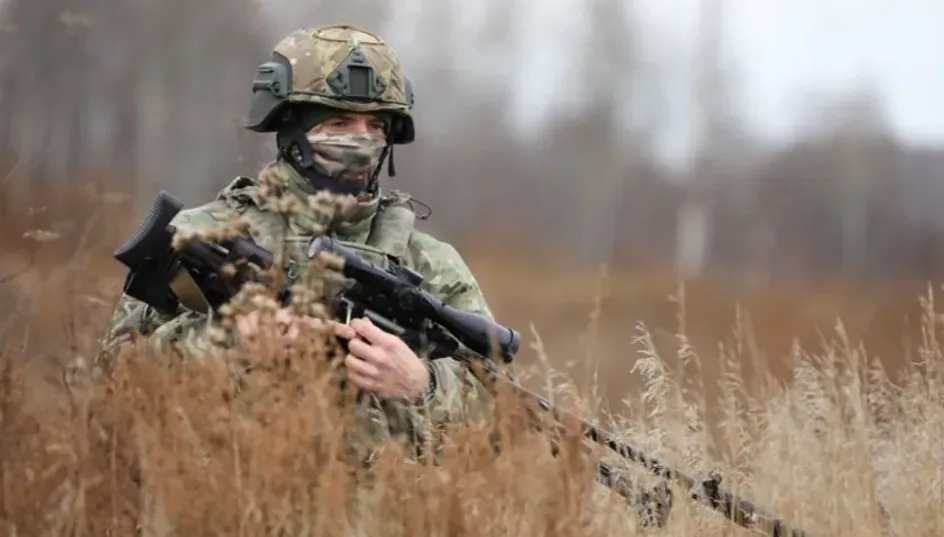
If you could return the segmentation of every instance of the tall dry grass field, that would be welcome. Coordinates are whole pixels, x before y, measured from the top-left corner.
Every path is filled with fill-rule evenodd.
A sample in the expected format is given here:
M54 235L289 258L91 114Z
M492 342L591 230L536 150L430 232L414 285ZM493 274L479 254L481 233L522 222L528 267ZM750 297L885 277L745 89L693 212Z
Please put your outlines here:
M86 371L121 285L122 272L109 254L137 225L141 214L129 199L91 187L78 190L67 207L6 207L0 228L0 340L3 356L0 395L0 536L81 535L411 535L630 535L639 532L632 508L593 484L594 462L607 452L581 450L577 438L563 443L563 456L551 457L546 438L525 428L520 402L501 392L493 420L457 427L445 443L440 467L405 463L395 442L385 450L368 480L344 460L349 415L331 380L325 348L313 342L290 346L290 360L253 355L256 371L237 394L227 355L192 364L129 349L108 374L90 383ZM508 259L504 249L470 246L464 250L500 321L523 332L520 366L529 387L600 424L691 475L723 474L722 484L819 536L944 535L944 382L940 316L935 309L936 286L866 291L837 284L820 289L750 291L701 280L679 285L658 270L587 272L543 259ZM683 536L745 533L678 491L665 534ZM653 478L629 464L625 472L638 481ZM503 453L494 455L488 438L500 433Z

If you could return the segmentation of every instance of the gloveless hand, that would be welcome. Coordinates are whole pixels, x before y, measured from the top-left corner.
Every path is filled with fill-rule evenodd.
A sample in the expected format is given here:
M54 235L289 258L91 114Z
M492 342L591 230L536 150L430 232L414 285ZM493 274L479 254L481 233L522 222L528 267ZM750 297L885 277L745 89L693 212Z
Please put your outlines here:
M425 393L430 384L430 373L425 364L400 338L383 330L366 318L352 320L350 325L335 323L335 332L338 337L348 340L349 353L344 360L349 379L359 388L387 398L399 397L413 402Z

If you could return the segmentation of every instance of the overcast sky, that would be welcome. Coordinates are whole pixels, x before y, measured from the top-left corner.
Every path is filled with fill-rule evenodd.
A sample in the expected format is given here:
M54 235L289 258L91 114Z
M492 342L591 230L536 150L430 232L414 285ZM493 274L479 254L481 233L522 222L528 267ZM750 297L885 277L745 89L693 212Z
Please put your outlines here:
M869 78L883 91L892 120L903 136L917 140L944 140L944 108L939 103L944 90L944 2L938 0L729 0L728 26L728 53L741 64L749 78L750 106L759 122L774 131L789 127L788 112L778 104L800 94L805 88L842 89L853 85L864 76ZM661 0L661 11L675 3L687 3L691 0Z
M890 120L900 136L914 142L944 142L944 44L944 0L723 0L725 10L723 39L726 58L741 74L738 80L741 105L753 128L771 137L789 137L804 96L824 92L842 93L867 80L882 92ZM678 71L674 80L683 80L696 43L700 0L636 0L646 33L659 41L659 53L668 69ZM544 14L527 24L524 34L544 42L577 19L580 0L543 0ZM676 114L664 141L667 150L677 154L685 146L692 119L684 109L683 82L665 90L674 95ZM554 96L555 84L523 82L535 112ZM549 71L538 61L533 73Z

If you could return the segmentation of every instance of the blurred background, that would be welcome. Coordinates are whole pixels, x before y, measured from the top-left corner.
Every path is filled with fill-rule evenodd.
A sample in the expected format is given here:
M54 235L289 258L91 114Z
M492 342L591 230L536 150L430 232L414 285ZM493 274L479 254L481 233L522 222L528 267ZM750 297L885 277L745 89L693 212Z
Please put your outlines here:
M398 176L384 184L407 190L433 208L424 228L458 246L476 272L500 320L530 336L533 325L554 365L580 371L590 366L608 375L609 399L628 396L637 323L644 322L670 350L680 323L677 286L685 281L684 328L711 363L741 314L750 319L755 351L787 374L794 341L817 346L840 317L853 337L889 363L899 363L919 333L918 295L935 283L944 259L944 213L937 207L944 192L944 109L935 103L944 90L943 38L937 26L944 17L944 4L930 0L831 0L625 0L347 0L343 2L268 0L123 0L0 0L0 239L0 297L23 319L61 310L54 272L66 264L78 271L88 335L100 336L122 278L109 255L129 234L158 189L168 189L191 205L206 201L236 175L252 175L274 155L274 140L239 128L249 101L252 72L284 34L301 25L349 22L377 31L395 48L416 85L417 142L397 152Z

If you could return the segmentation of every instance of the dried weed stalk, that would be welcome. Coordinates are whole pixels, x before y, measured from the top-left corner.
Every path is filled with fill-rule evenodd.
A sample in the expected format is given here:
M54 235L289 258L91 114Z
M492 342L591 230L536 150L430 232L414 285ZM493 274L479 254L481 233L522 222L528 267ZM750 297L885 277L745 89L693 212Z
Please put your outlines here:
M592 484L593 462L574 430L559 439L560 457L552 457L546 438L529 430L521 406L500 392L495 420L456 427L445 444L440 467L412 463L395 441L381 453L366 487L361 471L347 457L351 429L350 394L339 387L335 348L319 323L303 326L294 338L285 339L271 287L248 285L224 313L221 325L224 333L240 314L261 310L260 352L245 355L223 349L199 363L151 354L143 347L125 349L102 381L83 385L64 400L50 400L39 413L28 402L35 387L17 364L25 348L12 340L3 341L0 365L0 536L216 535L255 536L368 535L372 536L637 535L633 512L619 498ZM640 324L627 354L633 353L646 390L626 396L626 417L602 423L636 445L690 472L722 472L724 484L821 535L866 537L944 534L944 357L940 344L941 319L930 292L924 303L922 346L902 378L891 378L879 361L849 339L841 323L815 352L796 346L792 353L792 383L777 382L769 372L773 364L754 344L748 320L739 315L732 344L719 347L722 375L718 386L701 386L702 357L688 336L682 307L672 354L657 345L648 326ZM665 537L742 533L714 512L682 499L676 502ZM316 318L324 317L318 274L331 274L333 260L320 258L296 288L291 308ZM547 390L569 405L572 391L554 382ZM646 481L650 477L631 466L624 467L630 479ZM496 437L502 448L500 457L491 450ZM718 398L705 397L714 388Z

